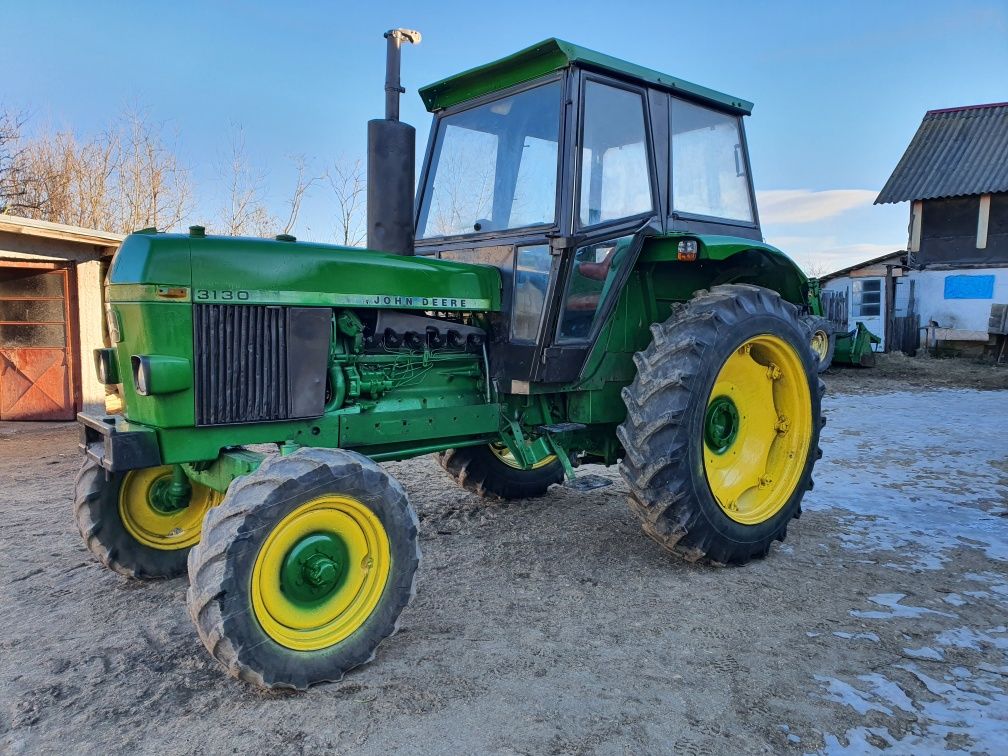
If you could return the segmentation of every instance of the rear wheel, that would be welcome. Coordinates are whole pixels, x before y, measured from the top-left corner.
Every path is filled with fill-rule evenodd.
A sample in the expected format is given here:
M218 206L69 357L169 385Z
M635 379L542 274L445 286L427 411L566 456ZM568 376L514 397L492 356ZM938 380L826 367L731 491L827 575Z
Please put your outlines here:
M816 316L806 318L806 323L811 330L810 345L817 360L817 373L824 373L832 363L836 342L836 334L829 320Z
M772 291L752 286L719 286L698 295L664 323L652 326L652 344L634 357L639 372L633 383L622 391L628 416L617 432L626 452L619 469L630 486L630 504L642 521L643 530L668 550L689 560L707 559L722 563L742 563L766 555L773 540L784 540L789 521L800 513L800 500L812 484L812 470L818 454L822 384L818 379L807 328L798 317L796 309Z
M533 498L544 495L550 485L563 482L564 471L561 463L554 454L545 455L529 468L523 468L504 444L496 443L487 445L451 449L438 454L438 460L441 465L461 487L482 497L505 499Z
M222 495L205 486L188 481L188 496L181 499L170 495L174 468L169 465L109 474L98 464L88 458L76 478L74 512L76 523L89 550L107 567L126 576L144 579L174 577L185 573L188 552L200 539L203 518L207 511L221 501Z
M345 672L372 659L380 642L395 632L401 611L412 598L419 557L417 518L401 486L374 462L359 454L341 450L303 449L289 456L269 458L256 472L233 483L223 503L206 517L203 540L190 554L187 604L201 639L212 655L233 675L260 687L303 689L318 682L339 680Z

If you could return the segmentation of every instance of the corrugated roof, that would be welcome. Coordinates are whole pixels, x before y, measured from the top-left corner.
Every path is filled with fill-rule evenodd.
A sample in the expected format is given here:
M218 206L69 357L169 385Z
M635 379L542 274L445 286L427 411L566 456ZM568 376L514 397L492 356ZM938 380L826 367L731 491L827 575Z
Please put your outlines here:
M876 204L972 195L1008 191L1008 103L989 104L928 111L903 156L876 200Z

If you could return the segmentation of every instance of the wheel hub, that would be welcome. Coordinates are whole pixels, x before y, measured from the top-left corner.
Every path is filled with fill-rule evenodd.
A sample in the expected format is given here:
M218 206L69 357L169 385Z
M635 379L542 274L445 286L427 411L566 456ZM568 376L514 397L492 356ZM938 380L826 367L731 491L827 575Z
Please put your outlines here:
M348 560L348 549L342 538L332 533L314 533L303 538L292 547L285 558L282 566L280 587L285 596L297 604L313 604L325 599L338 589L345 579Z
M151 486L148 496L148 502L153 510L161 514L170 515L186 508L189 504L190 492L180 495L176 488L176 484L168 476L157 479Z
M723 454L731 447L738 435L739 427L739 413L737 407L729 396L717 396L708 406L705 417L704 436L706 445L715 454Z

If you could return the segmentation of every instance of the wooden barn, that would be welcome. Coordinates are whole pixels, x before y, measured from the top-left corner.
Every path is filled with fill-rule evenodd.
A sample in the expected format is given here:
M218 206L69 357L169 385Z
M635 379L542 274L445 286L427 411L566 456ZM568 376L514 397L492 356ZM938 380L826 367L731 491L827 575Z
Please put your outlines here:
M0 421L37 420L72 420L81 409L104 411L105 387L97 380L92 362L92 351L106 344L102 280L122 235L0 214Z

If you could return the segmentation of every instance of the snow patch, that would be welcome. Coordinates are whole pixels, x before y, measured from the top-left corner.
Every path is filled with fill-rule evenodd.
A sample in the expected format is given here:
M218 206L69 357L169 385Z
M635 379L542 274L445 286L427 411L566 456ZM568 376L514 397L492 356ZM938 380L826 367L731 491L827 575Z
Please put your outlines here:
M950 550L966 546L982 549L991 560L1008 561L1008 519L988 511L1008 496L1008 489L996 464L1003 462L1003 448L993 441L1001 438L1008 391L937 390L827 399L826 412L830 419L821 436L825 456L815 467L816 487L804 500L809 510L845 510L851 514L840 516L842 546L859 551L891 551L900 555L885 566L901 570L938 570L947 562ZM872 418L900 416L900 423L881 424ZM1002 575L997 581L1008 598L1008 587ZM955 475L947 475L945 468L954 468Z

